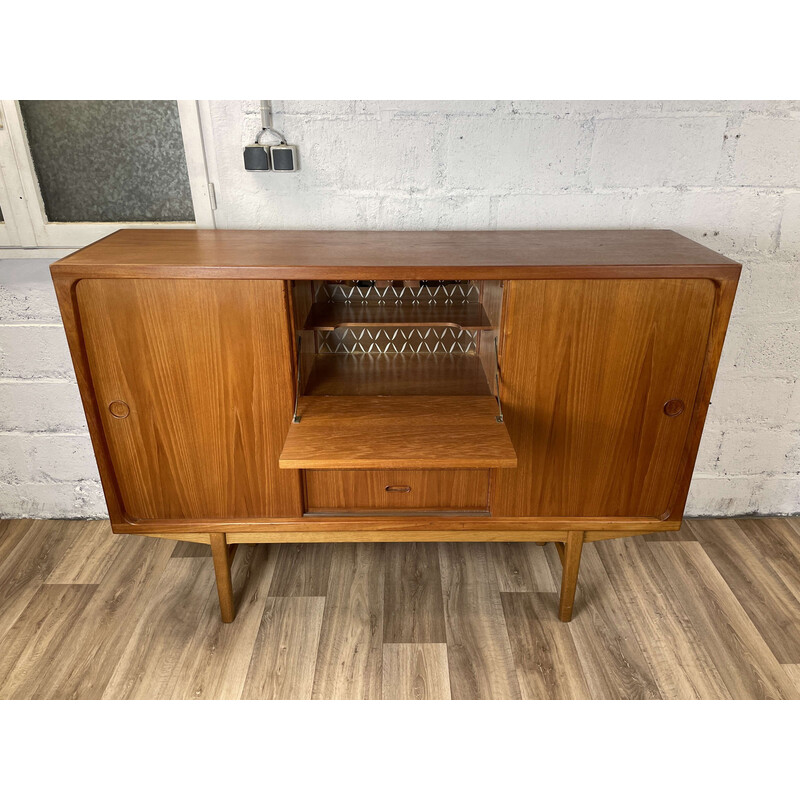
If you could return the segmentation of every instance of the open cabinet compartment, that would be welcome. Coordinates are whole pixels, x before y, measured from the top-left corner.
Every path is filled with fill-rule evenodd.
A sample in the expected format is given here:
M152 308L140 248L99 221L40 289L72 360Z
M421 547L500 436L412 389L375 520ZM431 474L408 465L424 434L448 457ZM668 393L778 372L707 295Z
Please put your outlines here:
M516 456L502 418L498 397L498 343L502 305L502 282L489 280L435 281L295 281L290 288L297 349L297 409L278 462L283 469L383 469L488 468L516 466Z

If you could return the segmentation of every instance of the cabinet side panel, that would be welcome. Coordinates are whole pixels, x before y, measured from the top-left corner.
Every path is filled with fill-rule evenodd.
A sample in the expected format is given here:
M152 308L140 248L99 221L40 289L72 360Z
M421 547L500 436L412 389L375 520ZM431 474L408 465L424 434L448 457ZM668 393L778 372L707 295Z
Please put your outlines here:
M706 352L715 297L714 282L703 279L616 279L612 280L508 281L504 345L501 353L502 399L506 423L518 456L518 469L496 471L492 500L494 516L569 517L666 517L678 478ZM675 401L668 410L684 409L674 417L664 413L667 401Z
M282 281L93 279L78 282L77 297L89 363L103 428L128 519L219 519L284 517L302 514L299 473L278 469L278 457L291 419L292 395L291 353L285 292Z

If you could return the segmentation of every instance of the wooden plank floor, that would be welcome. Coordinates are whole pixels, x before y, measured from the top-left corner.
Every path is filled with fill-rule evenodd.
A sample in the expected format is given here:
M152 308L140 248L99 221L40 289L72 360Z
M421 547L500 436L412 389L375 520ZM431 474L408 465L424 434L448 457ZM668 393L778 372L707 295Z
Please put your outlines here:
M680 531L590 544L585 547L573 622L561 624L556 616L560 563L552 545L455 543L443 544L240 545L233 568L239 615L231 626L220 623L209 547L157 539L113 536L106 521L0 520L0 698L443 699L800 699L800 518L688 520Z

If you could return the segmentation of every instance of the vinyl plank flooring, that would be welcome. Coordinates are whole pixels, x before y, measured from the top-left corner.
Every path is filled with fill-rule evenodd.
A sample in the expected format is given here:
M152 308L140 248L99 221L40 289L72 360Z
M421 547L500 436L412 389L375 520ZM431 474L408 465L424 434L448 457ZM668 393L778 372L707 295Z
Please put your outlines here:
M669 545L651 545L653 555L670 579L674 590L692 621L692 625L731 695L735 699L795 699L796 693L759 631L738 601L737 597L718 571L700 543L680 542Z
M139 610L137 623L103 694L104 699L169 699L176 691L183 678L181 671L187 648L198 628L210 614L217 614L214 575L205 559L169 559L158 583L151 592L144 606Z
M64 527L64 536L70 542L66 551L46 580L47 583L62 584L97 584L101 582L116 557L124 548L130 536L113 534L109 522L105 520L93 521L69 521Z
M196 542L177 541L172 556L174 558L197 557L210 557L210 547L208 544Z
M239 613L231 626L220 623L210 549L152 537L113 536L103 521L0 520L0 696L24 699L169 698L484 698L523 697L800 699L797 608L800 603L800 518L750 518L734 520L688 520L679 532L590 543L584 549L573 622L564 625L557 620L557 594L562 569L553 545L474 543L407 544L239 545L232 570Z
M783 669L799 694L800 694L800 664L782 665Z
M800 600L800 529L792 518L745 518L736 520L736 524L741 529L760 555L765 558L798 600Z
M95 585L42 585L38 589L14 624L0 640L0 699L29 699L37 696L37 690L43 678L44 667L58 659L63 649L69 647L72 632L77 618L96 590Z
M254 646L242 696L245 699L259 699L306 700L311 699L314 682L315 667L325 604L325 597L268 597Z
M554 581L548 565L544 547L532 543L519 542L491 543L487 545L490 558L494 565L500 592L521 592L550 593L557 592L558 588Z
M4 534L5 552L0 565L0 637L11 627L66 552L69 542L64 536L65 522L54 520L13 520Z
M754 544L743 533L743 528L734 520L705 520L703 524L689 523L701 545L780 663L800 663L800 601Z
M382 696L384 700L451 700L447 651L447 645L443 643L385 643L383 649L383 671Z
M439 545L447 635L448 659L452 699L519 699L521 695L517 678L496 577L484 543L447 543Z
M18 519L0 519L0 565L2 565L9 556L9 555L26 536L33 526L39 524L38 520Z
M446 643L446 636L438 548L435 543L416 543L394 543L385 545L384 629L383 634L384 643Z
M556 593L541 594L537 593L505 592L501 594L505 618L522 698L530 700L543 699L592 699L583 675L583 670L569 626L560 622L552 612L558 601Z
M384 577L384 548L382 544L340 544L332 550L328 585L313 687L313 699L381 699L382 668Z
M181 678L170 696L175 699L239 699L245 685L255 645L268 599L268 592L275 568L278 545L249 545L239 544L232 567L232 578L236 608L236 618L233 624L222 624L213 591L210 605L201 620L188 646L180 670ZM213 577L213 565L210 554L210 548L206 547L208 554L205 560L207 570Z
M325 596L328 586L331 564L335 550L330 544L281 544L277 556L276 567L269 593L270 596Z
M671 548L672 542L651 542L648 537L631 537L603 543L598 549L599 556L664 699L730 699L731 695L693 626L691 615L686 612L678 595L674 592L672 576L665 573L653 555L653 547Z
M68 646L44 669L37 696L46 699L100 699L145 609L151 594L155 589L169 560L174 542L135 536L126 537L125 546L113 561L104 578L75 621Z
M583 670L584 677L593 699L660 699L661 695L655 677L625 614L624 609L602 564L598 552L604 542L584 546L576 598L575 612L572 621L568 623ZM561 565L554 548L550 546L546 550L554 579L560 580ZM557 605L553 605L552 614L556 614Z

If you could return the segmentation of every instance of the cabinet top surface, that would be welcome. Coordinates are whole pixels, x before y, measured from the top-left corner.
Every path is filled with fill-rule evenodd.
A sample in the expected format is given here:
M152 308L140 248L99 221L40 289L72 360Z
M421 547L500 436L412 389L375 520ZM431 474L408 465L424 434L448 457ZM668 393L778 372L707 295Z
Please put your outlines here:
M308 270L396 269L427 271L454 269L485 272L545 268L595 268L660 267L739 268L737 263L670 230L452 231L251 231L228 230L127 229L115 233L55 263L54 274L72 274L96 268L233 269L261 268L281 278L287 270Z

